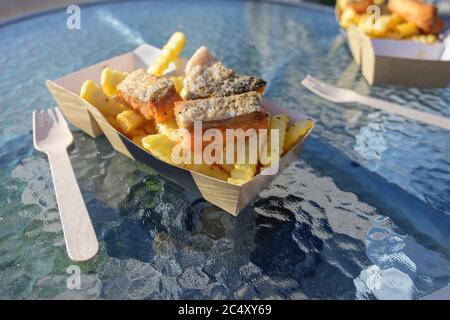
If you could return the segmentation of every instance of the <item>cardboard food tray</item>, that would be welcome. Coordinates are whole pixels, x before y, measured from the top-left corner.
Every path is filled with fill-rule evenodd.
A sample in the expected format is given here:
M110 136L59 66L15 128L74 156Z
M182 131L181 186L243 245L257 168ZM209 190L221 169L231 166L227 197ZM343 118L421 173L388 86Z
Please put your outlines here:
M372 39L368 36L356 26L350 26L346 31L344 30L350 50L355 61L360 66L361 71L367 82L371 85L390 85L408 87L431 88L445 88L450 82L450 34L445 41L430 45L428 44L417 43L411 40ZM336 21L339 22L341 13L340 9L336 6L335 11Z
M139 68L147 68L160 54L161 50L145 43L133 51L113 58L72 73L57 80L47 80L45 84L69 122L92 137L104 134L115 150L133 159L143 162L182 187L188 190L201 195L204 199L230 213L236 215L241 211L287 167L298 158L312 129L288 152L280 159L279 170L276 175L263 175L259 174L241 186L232 184L161 161L150 153L136 144L112 127L98 110L78 95L84 81L92 80L99 84L101 72L107 66L113 69L130 72ZM302 114L265 101L264 104L266 109L270 114L283 113L289 114L292 122L304 119L312 119ZM169 75L181 74L186 61L181 61L178 66L171 65L172 70Z
M416 43L412 41L404 40L372 39L365 34L357 26L350 26L347 31L347 39L350 49L355 61L361 68L361 72L369 84L374 85L392 85L409 87L432 88L445 88L450 82L450 58L448 55L450 41L437 43L432 45L426 44Z

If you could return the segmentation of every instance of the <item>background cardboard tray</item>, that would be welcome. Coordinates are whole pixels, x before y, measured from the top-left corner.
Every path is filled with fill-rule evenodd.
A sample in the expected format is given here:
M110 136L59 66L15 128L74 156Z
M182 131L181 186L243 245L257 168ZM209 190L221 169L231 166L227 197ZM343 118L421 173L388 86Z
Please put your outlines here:
M361 72L369 84L374 85L392 85L408 87L431 88L445 88L450 82L450 60L441 60L441 56L445 48L445 44L441 43L434 45L421 44L406 40L398 40L372 39L355 26L350 26L347 31L347 40L353 57L355 61L361 68Z

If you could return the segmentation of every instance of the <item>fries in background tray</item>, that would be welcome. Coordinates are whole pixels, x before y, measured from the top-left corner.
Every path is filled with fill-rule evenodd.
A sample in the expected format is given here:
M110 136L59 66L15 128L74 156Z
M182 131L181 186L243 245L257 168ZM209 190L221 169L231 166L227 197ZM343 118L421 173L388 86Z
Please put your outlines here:
M443 21L437 17L437 9L431 4L417 0L392 0L386 1L364 0L337 0L337 9L340 26L345 29L353 25L359 28L371 38L378 38L411 40L426 44L434 44L438 39L437 35L443 30ZM377 19L375 12L371 6L375 4L379 6L380 10L380 15Z

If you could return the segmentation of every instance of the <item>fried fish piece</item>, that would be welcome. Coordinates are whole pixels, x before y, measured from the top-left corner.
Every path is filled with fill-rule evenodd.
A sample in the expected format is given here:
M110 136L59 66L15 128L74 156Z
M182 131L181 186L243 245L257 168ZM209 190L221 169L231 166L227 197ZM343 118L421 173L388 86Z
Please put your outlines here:
M406 21L412 23L422 30L425 34L437 34L441 32L444 27L444 21L437 17L437 8L433 4L429 3L422 2L417 0L390 0L388 6L389 11L395 13L401 17Z
M119 99L141 113L147 119L155 119L155 122L163 122L169 120L175 116L173 111L175 102L181 100L181 98L176 91L175 85L171 80L154 76L146 72L141 68L129 74L122 82L117 85L117 94Z
M194 54L188 62L185 69L184 89L186 93L185 98L187 100L201 99L213 97L224 97L252 91L256 91L262 94L266 84L266 80L251 76L238 74L233 70L227 67L221 62L216 59L208 50L206 46L201 46Z
M175 117L179 128L185 129L191 134L187 135L181 134L178 138L185 149L195 149L195 141L201 141L201 151L209 145L218 142L214 139L212 142L204 141L203 134L209 129L215 129L221 131L224 147L228 142L229 138L233 139L233 144L242 142L241 138L249 141L250 137L258 137L260 133L259 129L268 129L269 125L269 115L264 110L261 97L256 91L225 97L221 97L178 102L175 104ZM197 131L198 126L197 122L201 122L201 137L197 137ZM233 136L228 137L229 132ZM231 128L231 132L227 131ZM226 155L225 148L224 155Z
M261 96L257 92L253 91L237 95L204 99L200 99L189 101L181 101L175 103L175 117L179 127L190 130L193 129L194 121L202 121L202 129L214 128L223 129L240 128L244 130L251 128L257 129L268 127L268 116L263 107Z
M360 14L364 14L368 12L367 11L368 7L374 4L374 0L338 0L338 6L340 10L344 11L344 10L349 8L353 9L356 13Z

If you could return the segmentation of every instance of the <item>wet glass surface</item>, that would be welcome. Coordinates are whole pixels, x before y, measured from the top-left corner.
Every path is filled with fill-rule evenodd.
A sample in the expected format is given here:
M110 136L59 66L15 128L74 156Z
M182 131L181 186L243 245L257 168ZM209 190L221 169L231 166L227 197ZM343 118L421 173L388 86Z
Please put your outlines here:
M338 29L332 12L303 7L251 2L163 2L151 1L81 7L81 30L67 30L66 25L67 14L61 10L0 27L0 298L114 298L273 299L340 298L351 299L418 298L445 286L450 280L450 133L358 105L337 105L323 100L304 89L299 83L309 73L323 80L432 113L450 117L450 88L424 90L387 87L369 87L360 74ZM131 160L113 150L104 137L93 139L74 129L75 143L69 154L100 243L100 253L93 261L79 264L82 274L81 290L68 290L66 268L73 264L67 257L47 160L32 148L31 110L55 104L44 86L45 79L54 79L94 63L131 50L144 42L161 46L175 30L183 30L188 40L184 55L188 56L203 44L228 65L242 72L259 74L269 81L266 97L286 107L300 110L319 121L300 159L294 163L236 218L198 198L153 172L151 168Z

